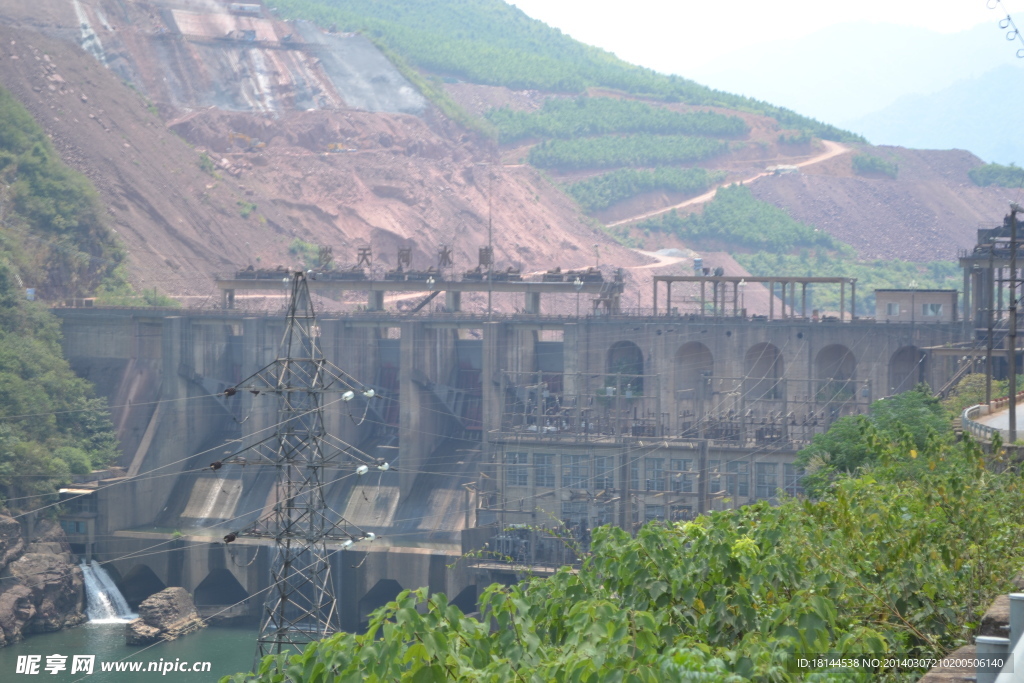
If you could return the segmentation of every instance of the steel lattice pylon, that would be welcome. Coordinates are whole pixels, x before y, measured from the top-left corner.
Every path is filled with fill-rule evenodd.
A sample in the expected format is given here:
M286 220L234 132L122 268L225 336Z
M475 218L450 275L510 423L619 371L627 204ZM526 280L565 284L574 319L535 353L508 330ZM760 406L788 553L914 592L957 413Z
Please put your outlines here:
M323 492L325 468L339 468L345 456L373 463L371 458L326 433L323 416L324 398L329 392L348 402L359 392L368 399L375 395L324 358L319 346L319 334L304 272L295 272L291 279L286 327L277 359L227 392L228 396L245 389L257 396L275 394L279 402L275 434L212 466L215 470L226 464L263 465L276 467L276 495L272 510L246 529L224 537L228 544L240 536L273 538L276 546L258 641L257 657L279 654L288 649L298 652L309 642L322 639L339 630L337 607L331 572L328 542L342 542L342 549L361 539L374 539L373 534L351 534L344 519L330 520ZM385 463L376 463L379 470L392 469ZM369 469L365 464L356 470L361 475Z

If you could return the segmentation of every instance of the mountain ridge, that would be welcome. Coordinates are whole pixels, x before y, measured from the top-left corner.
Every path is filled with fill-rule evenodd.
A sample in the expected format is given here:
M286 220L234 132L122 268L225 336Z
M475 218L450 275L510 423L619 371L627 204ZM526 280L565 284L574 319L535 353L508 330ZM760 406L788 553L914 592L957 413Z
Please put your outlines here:
M413 248L414 269L431 266L442 244L454 246L458 270L471 270L493 221L498 265L533 271L590 265L598 251L605 267L624 267L631 284L645 291L653 274L680 271L678 263L642 269L651 259L612 240L607 230L564 193L562 186L606 173L586 163L577 170L540 172L523 161L542 138L498 146L430 104L418 113L374 111L347 103L345 79L331 77L323 57L346 36L285 21L270 13L244 18L186 0L163 0L153 7L191 12L192 34L180 33L182 21L107 0L80 0L95 37L123 63L143 65L149 75L129 87L82 50L83 36L69 7L55 0L40 0L18 18L8 7L0 41L13 46L0 56L0 80L14 91L51 135L64 158L94 179L129 252L129 273L138 287L158 286L192 305L217 305L211 276L240 268L295 264L310 246L332 245L338 265L353 265L357 246L372 245L378 271L394 267L398 248ZM819 201L807 187L836 193L825 231L841 225L863 225L865 239L880 231L922 230L920 221L937 223L933 253L950 256L971 240L977 221L998 220L995 188L965 187L960 179L919 173L911 163L894 182L855 177L846 154L802 171L805 190L763 196L795 215ZM645 163L623 157L614 163L664 180L686 169L727 184L820 154L821 142L810 133L760 113L588 86L584 97L629 100L631 110L688 115L710 112L741 118L747 132L722 138L721 152L695 163L680 156ZM475 121L495 107L537 112L550 100L583 101L580 94L473 84L425 71L410 71L407 64L398 69L414 85L439 89ZM204 72L211 49L238 56L240 67L223 86L246 95L234 112L200 97L177 99L153 84L164 68L198 94L216 71ZM670 206L701 190L695 185L683 192L652 187L644 180L639 194L616 200L599 215L621 219ZM612 233L619 242L648 248L686 246L670 235L647 234L627 226ZM915 196L922 182L943 197L943 214L924 215ZM389 70L352 70L352 81L381 79L381 89L408 87ZM580 131L578 138L607 146L624 134L617 123L610 130ZM313 111L299 111L299 92L327 99ZM275 39L249 41L247 30ZM753 183L755 197L771 177ZM876 205L880 198L891 204L883 213ZM356 306L353 299L324 305ZM58 71L42 68L48 56ZM236 26L226 35L216 34L224 26ZM860 145L857 152L881 153Z

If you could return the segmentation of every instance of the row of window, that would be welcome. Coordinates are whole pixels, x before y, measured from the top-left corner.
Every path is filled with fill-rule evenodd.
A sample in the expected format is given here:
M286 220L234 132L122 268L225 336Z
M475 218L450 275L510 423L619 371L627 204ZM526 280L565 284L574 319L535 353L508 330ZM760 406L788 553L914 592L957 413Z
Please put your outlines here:
M561 507L561 520L569 525L576 524L602 526L616 523L614 504L595 504L596 517L592 522L589 518L589 503L585 502L562 502ZM690 520L694 518L694 510L693 505L681 504L664 505L652 504L645 504L642 521L647 522L658 520L679 521ZM634 502L633 519L638 519L638 505Z
M557 469L555 454L534 453L532 467L530 461L531 454L522 452L506 452L505 457L505 486L530 486L530 474L532 470L535 486L545 488L559 487L558 478L562 488L602 490L615 488L616 457L563 454ZM694 459L648 458L632 460L629 464L630 489L634 491L669 491L673 493L697 493L697 475ZM793 464L755 463L753 487L756 499L774 498L779 487L792 496L803 492L800 481L804 473ZM738 498L751 498L750 462L728 461L723 464L720 460L709 460L709 494L723 493Z
M921 315L924 317L938 317L942 315L943 307L942 303L925 303L921 305ZM886 316L896 316L900 315L901 310L899 302L886 302Z
M87 523L83 521L79 521L61 520L60 525L67 534L87 534Z

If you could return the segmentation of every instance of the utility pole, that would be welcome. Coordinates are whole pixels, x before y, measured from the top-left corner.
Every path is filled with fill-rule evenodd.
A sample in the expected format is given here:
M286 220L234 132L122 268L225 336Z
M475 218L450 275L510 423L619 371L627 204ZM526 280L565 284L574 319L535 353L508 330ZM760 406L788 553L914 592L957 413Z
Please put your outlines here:
M1019 205L1015 202L1010 204L1011 214L1010 257L1010 284L1008 349L1009 373L1009 443L1015 443L1017 439L1016 411L1017 405L1017 384L1016 380L1017 370L1016 354L1017 318L1017 284L1018 280L1016 267L1017 257L1017 213L1021 210Z
M620 468L621 488L622 494L620 498L620 527L632 535L633 531L632 500L631 481L632 455L628 441L626 442L626 446L623 451Z
M985 404L990 405L992 398L992 387L993 369L992 356L994 344L994 322L992 304L994 297L994 240L989 243L989 263L988 276L985 283L986 295L986 310L988 322L987 331L985 375L986 381Z
M493 276L493 264L494 256L492 239L493 235L493 181L494 175L493 166L488 166L488 251L490 255L490 262L488 266L488 318L490 321L492 314Z
M361 540L373 540L373 533L349 533L345 519L330 519L324 497L325 469L342 467L345 456L356 458L364 464L351 463L356 474L366 474L372 466L382 472L393 468L382 460L375 460L326 433L323 412L325 395L335 394L342 403L353 400L358 392L366 400L374 398L375 392L359 383L324 358L319 345L319 334L304 272L294 272L291 278L287 322L277 359L224 393L229 396L246 389L256 396L275 396L278 402L277 432L211 467L214 471L228 464L270 466L276 470L275 501L271 510L246 529L226 535L223 542L231 543L241 536L274 539L275 548L258 641L257 658L290 650L297 653L308 643L328 637L339 630L339 618L332 576L328 542L339 542L341 551Z

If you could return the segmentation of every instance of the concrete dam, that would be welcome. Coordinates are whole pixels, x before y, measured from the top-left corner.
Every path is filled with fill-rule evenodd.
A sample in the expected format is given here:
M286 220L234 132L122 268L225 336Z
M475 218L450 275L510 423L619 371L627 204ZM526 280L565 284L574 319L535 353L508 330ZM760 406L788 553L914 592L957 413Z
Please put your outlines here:
M631 529L649 520L681 520L708 511L799 492L800 473L792 463L799 448L842 416L866 412L871 402L923 382L939 388L957 372L959 357L940 350L958 347L972 332L957 316L953 292L953 315L926 322L808 316L795 305L763 317L716 304L704 314L680 314L674 309L626 315L614 307L581 316L543 315L537 299L532 313L480 315L445 309L408 313L369 310L317 319L319 339L325 358L376 392L376 400L327 401L325 427L333 437L395 466L359 476L341 464L323 488L330 512L378 538L331 555L342 628L356 631L373 611L406 588L428 586L473 613L478 589L532 572L542 574L574 557L559 535L567 533L585 545L592 527L611 523ZM225 545L223 536L254 521L274 504L274 473L267 468L211 465L272 434L278 409L273 395L226 391L276 358L285 323L283 315L232 310L200 311L141 309L57 308L71 366L109 399L122 450L120 468L69 487L62 520L75 552L103 563L132 605L166 586L184 586L206 616L268 588L273 539L246 538ZM258 615L261 598L256 597L222 616Z

